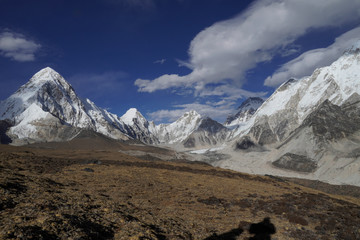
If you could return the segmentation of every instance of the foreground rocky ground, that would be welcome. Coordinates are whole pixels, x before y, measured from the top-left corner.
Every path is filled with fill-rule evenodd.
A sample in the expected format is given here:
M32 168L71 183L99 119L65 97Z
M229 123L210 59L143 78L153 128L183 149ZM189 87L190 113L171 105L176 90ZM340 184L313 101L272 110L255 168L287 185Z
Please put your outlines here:
M0 239L249 239L252 235L248 231L251 224L262 221L266 217L270 217L277 230L271 239L360 239L360 201L357 188L351 188L351 196L338 196L297 185L288 180L272 177L253 176L211 167L204 164L162 161L150 157L146 160L131 156L117 150L88 150L71 148L47 149L16 147L0 145Z

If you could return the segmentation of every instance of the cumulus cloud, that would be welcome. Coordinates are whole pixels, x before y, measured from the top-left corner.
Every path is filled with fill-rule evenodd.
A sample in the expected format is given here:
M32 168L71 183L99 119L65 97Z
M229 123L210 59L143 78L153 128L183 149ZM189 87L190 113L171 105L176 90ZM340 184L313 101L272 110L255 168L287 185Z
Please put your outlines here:
M315 49L305 52L298 57L281 66L273 75L266 78L264 85L269 86L275 87L281 84L291 78L298 78L303 77L309 75L313 72L315 68L326 66L330 64L338 58L343 54L345 50L349 48L356 42L360 40L360 26L347 32L335 39L334 43L326 48L321 48Z
M150 92L171 88L193 88L195 92L201 95L201 91L207 91L207 86L213 84L223 84L241 87L245 81L246 72L253 68L259 63L270 60L283 51L283 56L298 50L289 48L297 38L305 34L311 29L340 26L348 22L360 19L360 0L347 0L345 4L344 0L301 0L258 0L245 11L239 15L226 21L218 22L202 31L191 41L189 49L189 61L181 64L193 70L190 74L182 76L175 74L166 74L152 80L146 79L136 79L135 84L140 92Z
M19 62L34 61L35 59L35 54L41 47L41 45L36 43L33 41L26 39L26 37L21 34L14 33L9 31L6 31L0 34L0 54L5 57L7 57Z

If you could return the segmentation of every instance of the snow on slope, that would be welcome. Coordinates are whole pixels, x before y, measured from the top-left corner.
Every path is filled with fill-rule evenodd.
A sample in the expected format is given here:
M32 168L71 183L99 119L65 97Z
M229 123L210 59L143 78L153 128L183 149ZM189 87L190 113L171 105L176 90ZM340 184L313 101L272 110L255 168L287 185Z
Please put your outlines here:
M158 139L157 138L151 131L153 129L153 125L151 125L139 111L135 108L131 108L119 119L127 126L131 128L126 128L127 134L132 137L140 140L143 142L151 144L158 143Z
M89 100L82 101L76 94L74 90L59 73L48 67L41 70L37 73L24 85L7 99L1 102L0 107L0 119L10 119L14 126L9 130L20 139L30 135L34 136L35 127L39 131L41 127L34 123L43 120L54 122L58 119L64 123L74 127L91 129L111 137L121 139L128 139L122 131L124 125L117 116L99 108ZM42 135L43 139L47 137ZM52 118L47 115L51 114Z
M160 143L164 143L169 144L178 143L184 141L192 132L198 128L201 123L202 118L200 114L195 111L191 111L186 113L173 123L167 124L162 124L155 126L152 131L156 135L160 142Z
M235 115L231 115L229 116L224 124L224 126L229 127L237 126L243 124L249 120L260 106L263 104L264 100L260 98L256 97L250 97L243 102L238 109L238 111Z
M140 125L144 127L149 124L148 123L148 122L139 111L135 108L130 108L120 119L126 124L132 126L135 124L136 124Z
M253 126L261 126L262 129L266 125L266 132L270 131L275 135L271 138L280 141L287 137L290 132L301 124L303 120L323 102L328 99L332 103L336 105L340 105L346 101L353 93L360 93L360 58L359 49L354 49L346 52L337 60L329 66L321 68L315 70L312 75L298 80L291 79L280 86L262 105L256 112L253 118L233 131L232 136L233 138L247 134L252 130L255 131Z
M301 79L291 79L280 86L260 108L248 122L233 131L234 140L224 149L219 154L230 154L229 158L220 160L212 165L255 174L267 174L291 177L297 177L324 181L334 184L350 184L360 186L360 178L358 173L360 141L359 123L360 119L360 44L354 46L329 66L321 68L315 70L312 75ZM308 164L316 164L316 168L311 172L302 172ZM276 161L278 165L274 168Z

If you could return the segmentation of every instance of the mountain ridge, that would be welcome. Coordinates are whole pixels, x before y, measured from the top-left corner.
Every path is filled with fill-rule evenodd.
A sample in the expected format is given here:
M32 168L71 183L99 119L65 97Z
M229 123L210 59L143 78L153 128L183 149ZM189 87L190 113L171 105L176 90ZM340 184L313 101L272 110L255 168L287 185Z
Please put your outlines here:
M199 127L203 117L195 111L190 111L182 116L173 124L161 124L157 126L153 123L147 121L145 117L135 108L131 108L124 114L120 117L107 111L99 107L89 99L81 99L76 93L73 87L58 73L49 67L46 67L38 72L26 83L8 98L1 102L0 109L0 120L7 120L13 123L8 133L15 140L14 144L22 145L33 142L42 141L55 141L68 140L72 138L70 135L65 138L52 137L49 133L52 127L68 129L70 127L89 129L115 139L125 140L134 139L139 140L145 144L174 143L180 144L195 130ZM65 135L59 132L54 135ZM43 127L38 126L41 121ZM44 125L48 126L45 131Z
M125 140L136 139L144 143L170 147L183 151L194 149L194 153L207 153L195 158L213 165L240 171L259 174L271 174L290 177L294 176L325 181L338 184L360 185L360 179L354 172L359 161L360 143L360 130L357 125L360 114L360 49L353 47L330 65L317 69L309 76L298 79L290 79L277 88L271 96L261 104L262 99L251 98L245 101L229 124L236 122L230 129L221 124L194 111L187 112L173 123L156 125L148 120L135 108L130 108L124 115L120 117L96 106L92 101L79 99L74 90L60 75L50 68L46 68L35 74L33 78L7 99L0 103L0 120L6 120L11 123L7 130L1 136L7 136L18 145L23 137L22 145L34 141L58 141L71 139L81 129L92 130L113 138ZM257 104L247 104L252 101Z

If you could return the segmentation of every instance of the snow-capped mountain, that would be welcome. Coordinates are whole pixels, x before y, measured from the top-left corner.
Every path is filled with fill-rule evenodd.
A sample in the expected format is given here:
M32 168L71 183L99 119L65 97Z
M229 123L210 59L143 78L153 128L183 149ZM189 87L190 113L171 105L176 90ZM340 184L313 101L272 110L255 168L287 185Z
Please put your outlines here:
M61 141L70 139L76 135L81 129L85 129L95 131L115 139L127 140L132 139L137 139L144 143L151 144L165 143L167 144L180 143L186 139L192 132L198 129L203 119L199 114L194 111L186 113L175 122L171 124L161 124L157 126L151 122L149 123L141 113L135 108L129 109L124 115L120 117L96 106L95 104L88 99L83 100L78 97L75 91L69 83L58 73L48 67L41 70L37 73L24 85L7 99L1 102L0 109L0 119L2 124L1 133L2 139L7 139L4 134L14 140L14 144L25 144L30 142L45 141Z
M229 131L228 129L219 123L207 117L203 117L195 111L187 112L174 122L169 124L162 124L155 126L151 127L151 131L157 138L161 144L170 144L182 148L193 148L213 146L222 143L226 138Z
M235 115L229 115L226 120L224 124L225 126L229 127L239 125L244 123L248 121L254 114L258 108L262 105L264 101L262 98L256 97L251 97L247 99L239 106L238 111Z
M211 118L206 117L201 120L200 124L183 142L183 146L186 148L194 148L207 147L211 146L211 147L219 145L223 143L227 138L230 131L229 129L225 127L221 124L211 119Z
M70 138L77 132L74 128L84 129L83 128L92 130L117 139L125 140L130 138L126 134L124 123L116 115L98 107L88 99L82 100L78 97L71 85L58 73L48 67L41 70L37 73L25 84L7 99L1 102L0 107L0 119L9 121L13 124L8 132L19 144L28 142L39 141L59 141Z
M130 108L120 119L124 124L125 122L125 129L128 135L135 139L137 139L145 143L152 144L158 143L158 139L156 137L150 130L151 126L152 126L139 111L135 108Z
M233 142L231 148L236 150L233 158L219 162L217 166L261 174L268 174L315 179L338 184L342 183L360 185L360 179L358 175L360 140L360 45L355 45L329 66L317 69L309 76L299 79L291 79L280 86L259 108L250 120L232 132Z
M283 84L263 103L249 123L245 126L236 130L236 135L240 135L249 134L257 142L263 145L279 142L285 139L293 130L299 126L308 115L320 106L325 100L329 100L333 104L340 106L355 93L360 93L360 57L358 48L346 52L336 61L329 66L316 69L312 75L298 80L292 79Z
M178 143L184 141L192 132L198 128L201 123L202 118L200 114L195 111L186 112L186 113L174 122L169 124L162 124L158 125L153 128L153 134L155 134L160 142L164 144L169 144Z
M190 148L198 149L218 146L219 156L226 155L226 159L212 160L213 165L251 173L281 175L292 177L302 177L338 183L346 183L360 186L360 179L358 175L360 139L360 43L351 48L329 66L317 69L310 76L299 79L291 79L283 84L264 102L260 99L250 98L241 105L237 114L228 118L226 125L236 129L230 130L219 123L194 111L187 112L173 123L156 125L152 122L148 122L137 109L131 108L121 118L98 107L88 99L83 100L78 97L73 89L60 74L49 68L45 68L34 75L29 81L7 99L0 103L0 141L6 143L12 141L17 144L39 141L61 141L71 139L82 129L92 130L116 139L136 139L149 144L171 145L179 149Z

